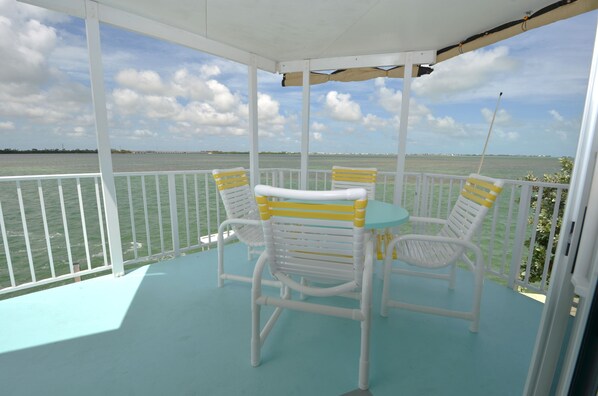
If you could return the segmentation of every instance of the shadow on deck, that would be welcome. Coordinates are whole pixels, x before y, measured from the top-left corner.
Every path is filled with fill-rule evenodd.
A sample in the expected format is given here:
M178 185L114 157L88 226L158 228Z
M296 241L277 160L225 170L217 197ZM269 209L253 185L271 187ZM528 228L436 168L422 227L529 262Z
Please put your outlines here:
M250 285L227 282L223 288L216 288L216 253L214 249L139 268L118 279L106 276L79 283L0 301L0 372L2 393L9 395L240 395L338 395L356 389L359 346L359 323L348 320L298 312L285 312L263 347L261 367L253 369L250 364ZM381 281L375 274L371 347L370 390L373 395L518 395L522 392L543 305L495 283L486 281L483 294L480 330L478 334L469 333L467 321L393 309L387 319L379 316ZM459 305L470 298L458 288L463 283L471 290L471 273L459 271L456 291L450 293L444 285L432 291L435 281L403 278L401 292L427 300L437 295L442 303ZM237 271L229 264L226 270L250 274L252 266L247 265L244 245L234 244L226 248L226 263L239 263Z

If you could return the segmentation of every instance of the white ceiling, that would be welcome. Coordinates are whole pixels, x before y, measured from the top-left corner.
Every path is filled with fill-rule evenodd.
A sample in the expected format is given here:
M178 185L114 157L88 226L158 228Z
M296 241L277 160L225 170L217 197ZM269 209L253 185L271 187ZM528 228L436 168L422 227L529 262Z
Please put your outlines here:
M401 53L411 51L435 51L458 43L473 35L481 33L511 21L518 20L551 4L557 0L292 0L95 0L99 5L99 17L100 21L172 41L245 63L250 53L258 56L258 67L268 70L280 69L279 64L300 60ZM30 3L84 17L86 4L85 0L20 0ZM598 0L578 0L578 3L594 3Z
M279 62L295 60L425 50L436 50L459 42L474 34L485 31L507 22L523 18L528 11L534 12L554 2L553 0L334 0L103 0L98 3L127 11L204 36L208 38Z

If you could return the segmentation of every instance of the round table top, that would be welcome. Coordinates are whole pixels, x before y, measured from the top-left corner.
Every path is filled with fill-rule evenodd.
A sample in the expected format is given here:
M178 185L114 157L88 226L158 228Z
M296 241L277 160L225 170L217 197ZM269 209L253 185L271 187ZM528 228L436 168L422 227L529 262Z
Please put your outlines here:
M409 218L409 214L406 209L399 206L384 202L375 200L369 200L366 209L365 229L380 229L396 227L407 222Z
M392 228L401 225L407 222L409 218L409 214L407 210L399 206L389 203L369 199L367 205L366 209L365 230ZM324 203L322 202L341 204L347 204L348 201L316 201ZM296 200L291 200L297 202L308 202L310 201Z

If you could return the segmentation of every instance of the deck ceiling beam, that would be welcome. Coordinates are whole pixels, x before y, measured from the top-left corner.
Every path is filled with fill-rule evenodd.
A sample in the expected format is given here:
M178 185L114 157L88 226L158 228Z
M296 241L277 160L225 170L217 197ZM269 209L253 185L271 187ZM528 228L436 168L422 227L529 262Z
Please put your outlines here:
M420 65L423 64L432 64L436 62L436 50L430 50L428 51L420 51L367 55L326 58L310 59L310 71L318 71L367 67L394 66L402 66L406 64L409 56L412 64ZM304 71L304 60L298 60L294 61L280 62L277 65L277 72L282 73L300 72Z

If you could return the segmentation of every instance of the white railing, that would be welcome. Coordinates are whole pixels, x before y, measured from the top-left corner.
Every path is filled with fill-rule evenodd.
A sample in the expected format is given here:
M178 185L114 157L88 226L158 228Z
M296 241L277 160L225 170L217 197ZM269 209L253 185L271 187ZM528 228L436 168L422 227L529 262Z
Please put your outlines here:
M0 277L0 292L13 291L54 282L58 282L109 269L99 174L71 174L67 175L0 177L0 226L1 230Z
M111 269L105 233L99 174L0 177L0 294L80 277ZM165 172L128 172L115 174L123 252L126 265L157 260L213 247L218 226L226 217L210 171L169 171ZM537 228L539 223L542 197L549 188L554 195L555 207L552 218L556 218L567 185L507 180L504 189L484 224L478 240L486 255L486 274L510 287L521 287L541 293L546 292L551 262L548 254L540 281L531 282L529 275L534 262L534 250L545 244L538 240ZM401 204L413 215L446 218L462 187L465 177L436 174L406 173ZM263 169L260 173L261 183L290 188L298 188L300 179L298 169ZM379 172L376 199L392 203L394 188L394 172ZM309 189L330 189L330 171L311 170L309 174ZM552 251L557 221L552 221L547 251ZM399 232L410 232L410 225L405 225ZM531 206L535 196L539 196L536 207ZM521 277L523 263L525 276Z

